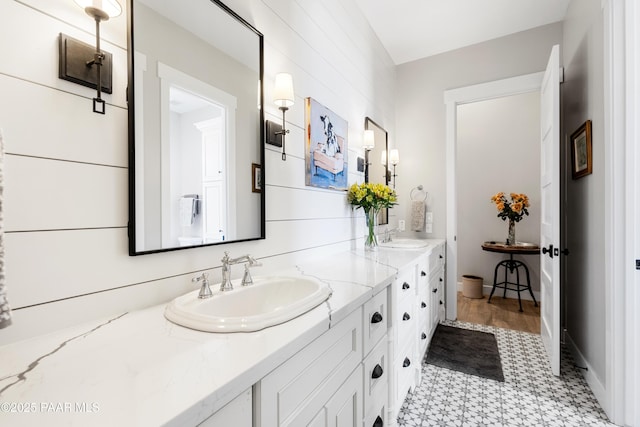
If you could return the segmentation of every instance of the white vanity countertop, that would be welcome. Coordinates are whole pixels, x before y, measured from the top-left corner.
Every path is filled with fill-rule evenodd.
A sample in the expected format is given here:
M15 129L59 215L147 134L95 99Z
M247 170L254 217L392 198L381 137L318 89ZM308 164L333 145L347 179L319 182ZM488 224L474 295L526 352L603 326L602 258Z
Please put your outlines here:
M341 253L330 259L312 260L278 273L284 275L307 275L316 277L330 284L333 293L330 299L307 313L283 324L252 333L216 334L196 331L173 324L164 318L165 304L77 326L36 338L0 347L0 425L23 426L43 425L92 426L134 425L139 426L173 425L178 426L198 424L345 317L391 282L399 269L430 248L408 251L382 248L374 253L366 253L362 250Z

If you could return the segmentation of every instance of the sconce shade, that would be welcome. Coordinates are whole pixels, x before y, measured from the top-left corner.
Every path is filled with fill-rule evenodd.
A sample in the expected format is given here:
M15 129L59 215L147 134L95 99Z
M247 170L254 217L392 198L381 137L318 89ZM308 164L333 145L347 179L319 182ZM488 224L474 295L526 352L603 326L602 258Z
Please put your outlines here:
M122 13L122 8L117 0L73 0L77 5L84 9L87 14L94 18L98 18L105 21L111 18L118 16Z
M364 133L364 137L363 146L365 150L372 150L375 146L375 140L374 131L372 130L365 130Z
M389 156L390 158L390 162L392 165L396 165L399 164L399 153L398 149L392 149L390 152Z
M278 73L275 77L274 98L274 102L278 107L283 108L288 108L294 104L294 96L293 83L292 76L287 73Z

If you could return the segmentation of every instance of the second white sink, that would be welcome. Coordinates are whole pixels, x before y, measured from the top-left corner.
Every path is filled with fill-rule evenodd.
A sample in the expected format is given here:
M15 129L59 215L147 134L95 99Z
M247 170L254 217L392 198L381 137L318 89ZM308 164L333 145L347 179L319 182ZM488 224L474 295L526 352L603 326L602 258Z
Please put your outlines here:
M198 291L191 292L175 299L165 309L165 317L172 322L189 328L207 332L248 332L255 331L286 322L314 308L330 297L331 291L328 285L314 278L304 277L276 276L272 277L255 277L253 285L224 292L215 291L217 285L211 285L215 295L207 299L198 299Z
M414 249L423 248L429 246L428 240L422 239L397 238L388 242L380 243L379 242L379 246L388 248L409 249Z

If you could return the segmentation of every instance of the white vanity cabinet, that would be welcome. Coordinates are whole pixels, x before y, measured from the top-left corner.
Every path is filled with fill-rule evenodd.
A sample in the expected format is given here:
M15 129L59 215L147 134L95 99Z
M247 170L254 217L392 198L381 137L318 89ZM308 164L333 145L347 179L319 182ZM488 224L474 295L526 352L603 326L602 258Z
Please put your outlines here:
M430 325L429 340L430 340L438 324L445 319L445 245L442 243L432 249L428 262L430 271L429 278L430 308L430 312L431 320Z
M418 284L416 306L416 310L418 314L417 327L417 338L418 358L422 360L428 347L431 330L431 325L432 319L430 315L431 311L431 301L429 281L430 270L428 261L430 260L426 254L419 258L417 266L417 280Z
M364 305L363 327L364 331L364 343L363 376L364 384L363 389L364 427L379 427L387 424L386 420L388 404L389 376L390 369L388 332L391 321L388 308L389 292L389 285Z
M417 355L416 330L417 317L416 310L416 303L418 284L416 274L418 265L412 264L398 271L397 279L392 286L390 309L392 322L392 337L390 341L391 367L391 385L389 389L389 398L391 415L395 419L408 391L416 386L416 369L420 369L420 361L415 359Z
M387 306L388 302L386 287L367 302L274 370L254 385L254 427L292 426L357 427L373 425L380 414L384 417L387 404L388 376L388 345L387 332L389 323Z
M423 254L418 260L417 265L417 279L418 285L416 303L417 320L416 341L417 352L416 359L421 365L430 341L432 320L431 315L431 299L429 281L429 259L427 254ZM416 381L419 385L422 380L422 371L421 366L416 369Z
M444 242L439 241L422 253L416 252L415 260L399 270L396 281L391 288L391 301L389 305L392 320L390 345L391 371L391 383L389 393L389 411L387 415L389 420L385 425L395 425L397 416L408 392L420 383L422 379L421 371L422 363L432 336L438 323L444 319Z

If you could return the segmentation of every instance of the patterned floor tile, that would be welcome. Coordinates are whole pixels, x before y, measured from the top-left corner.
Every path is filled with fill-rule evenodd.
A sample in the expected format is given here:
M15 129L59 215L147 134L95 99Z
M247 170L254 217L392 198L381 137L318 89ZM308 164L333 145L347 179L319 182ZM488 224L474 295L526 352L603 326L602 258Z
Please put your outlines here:
M492 333L496 336L505 379L503 383L449 370L424 363L422 367L423 381L407 398L399 412L398 425L407 427L444 426L481 427L492 426L537 426L550 427L557 426L570 427L595 426L602 427L613 426L607 418L568 352L564 349L562 355L561 378L553 376L540 335L476 324L445 321L445 325Z

